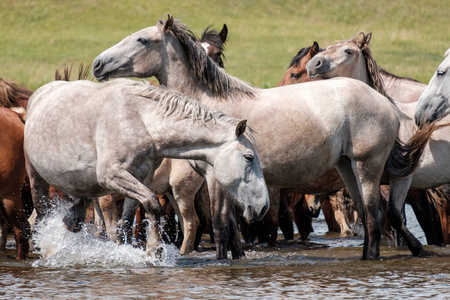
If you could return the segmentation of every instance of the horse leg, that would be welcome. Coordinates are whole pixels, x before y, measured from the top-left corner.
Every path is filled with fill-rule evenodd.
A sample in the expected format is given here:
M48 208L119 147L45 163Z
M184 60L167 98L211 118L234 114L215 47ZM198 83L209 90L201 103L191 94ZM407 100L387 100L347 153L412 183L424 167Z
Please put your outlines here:
M295 197L295 194L285 192L281 189L280 198L279 213L278 218L279 222L279 226L282 232L285 239L286 240L291 240L294 238L293 215L289 208L289 203L292 201L288 201L288 198Z
M345 193L346 193L345 189L342 189L336 193L332 196L330 196L330 200L333 210L334 214L334 218L339 226L340 228L340 236L344 237L347 236L354 236L355 232L351 230L349 224L349 220L352 216L348 216L348 211L345 202Z
M210 197L211 215L214 237L216 245L216 256L217 260L227 259L227 245L229 233L229 223L230 215L228 201L225 191L221 187L219 183L214 179L207 176L207 184Z
M162 238L166 244L172 244L175 242L176 238L177 229L175 217L175 212L173 206L170 202L169 198L164 194L158 196L163 209L163 213L161 215L161 225L163 234ZM136 214L136 220L138 217ZM144 236L140 238L145 238Z
M138 244L145 243L147 239L146 232L145 223L144 225L145 219L145 213L144 208L140 205L139 205L136 212L135 217L135 237L136 241Z
M376 159L372 160L358 161L351 161L347 158L344 158L338 163L337 168L352 198L356 200L355 204L362 218L364 226L365 234L364 246L362 259L367 260L374 260L380 258L379 248L381 239L382 225L384 216L382 212L380 197L380 181L382 173L382 169L378 168L378 173L376 167L383 164Z
M102 238L105 238L106 232L105 219L99 203L99 198L94 198L92 202L94 209L94 225L97 230L98 235Z
M66 229L72 232L79 232L81 229L85 219L86 215L86 210L91 203L93 199L81 198L74 198L73 206L69 210L69 211L62 220Z
M338 223L335 218L333 207L331 203L331 196L326 195L328 196L324 198L323 198L321 202L321 206L328 229L328 232L333 232L340 233L340 227Z
M296 203L293 210L295 219L295 222L299 232L301 241L302 240L306 240L309 238L309 234L314 231L313 230L312 223L312 218L309 214L309 208L304 196L302 196L301 200L296 202Z
M260 243L268 243L270 247L275 247L278 233L278 220L280 197L280 188L275 188L269 187L270 206L266 214L263 219L263 225L259 229L258 235L258 239Z
M26 215L21 197L20 189L17 189L17 193L12 193L3 198L2 203L5 213L8 219L8 222L12 228L17 248L16 255L16 259L25 259L28 257L29 249L29 240L31 233L31 228Z
M235 209L230 209L229 216L229 241L232 257L232 259L238 259L241 257L245 256L244 252L241 247L240 236L236 219L236 214Z
M210 204L209 196L207 192L206 182L204 182L199 190L196 194L195 199L195 206L197 215L200 221L200 224L197 230L196 235L194 249L197 250L201 240L203 234L207 228L209 223L210 217L210 207L209 202Z
M121 215L119 212L119 206L123 206L120 202L123 197L118 194L112 194L98 198L98 205L100 209L100 212L102 216L108 240L119 243L119 240L117 234L117 225L119 221L119 216Z
M182 255L190 253L194 250L195 241L197 229L200 223L200 222L195 209L195 195L201 187L204 181L202 177L198 176L198 180L189 181L181 180L171 181L173 195L182 219L183 231L184 238L181 246L180 253Z
M26 168L27 172L30 182L30 188L34 207L36 211L37 216L36 217L36 223L38 223L47 213L52 207L48 197L50 185L40 176L28 160L26 158Z
M417 256L422 255L425 253L422 245L418 239L407 229L406 225L403 221L402 216L404 209L405 200L412 180L412 178L402 179L390 178L390 190L387 214L391 225L394 229L402 235L406 242L413 256Z
M4 208L3 205L0 205L0 251L4 252L5 250L6 252L6 245L9 232L9 226L8 217Z
M117 223L117 239L120 244L132 244L132 232L134 220L137 209L139 205L138 201L131 198L126 197L124 202L122 215L121 219Z
M177 201L175 199L172 193L167 192L165 195L167 196L178 218L178 224L176 224L176 234L175 245L177 248L181 248L181 246L184 240L183 229L183 218L180 212Z
M435 245L440 246L443 242L443 237L439 219L437 213L429 200L429 198L436 196L434 188L429 191L423 190L417 190L408 192L412 199L408 199L411 206L414 212L419 223L425 234L428 245Z
M127 171L120 168L106 161L98 164L97 171L97 178L100 185L126 197L121 221L118 224L122 227L122 233L130 233L124 238L128 241L131 241L131 230L136 211L138 204L142 204L147 214L149 222L148 230L147 253L155 253L159 256L161 248L159 248L161 241L159 234L159 228L161 208L157 195L148 188L151 183L151 177L154 172L148 172L149 176L143 179L143 184Z

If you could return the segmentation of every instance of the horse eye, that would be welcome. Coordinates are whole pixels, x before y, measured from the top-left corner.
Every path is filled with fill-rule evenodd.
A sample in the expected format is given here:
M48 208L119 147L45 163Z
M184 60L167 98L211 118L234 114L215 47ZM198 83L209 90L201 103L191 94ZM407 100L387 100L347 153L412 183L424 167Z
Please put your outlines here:
M300 74L298 73L291 73L290 77L293 78L297 79L300 78Z
M142 38L138 38L137 41L138 42L144 45L148 43L148 41L146 39Z
M437 76L443 76L447 73L446 72L442 70L438 70L437 72Z
M351 49L346 49L344 52L350 55L354 53L353 52Z
M253 156L249 154L245 154L247 155L244 155L244 158L249 162L253 161Z

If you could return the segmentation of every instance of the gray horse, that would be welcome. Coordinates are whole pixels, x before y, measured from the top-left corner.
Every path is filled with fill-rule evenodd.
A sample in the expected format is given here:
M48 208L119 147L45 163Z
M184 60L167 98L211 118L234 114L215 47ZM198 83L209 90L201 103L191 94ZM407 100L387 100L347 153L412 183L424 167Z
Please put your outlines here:
M318 180L336 166L350 193L363 209L366 233L363 254L363 259L378 259L382 220L383 215L379 198L379 184L387 159L392 171L397 164L391 161L404 156L405 150L396 142L399 126L397 111L394 104L362 82L352 79L338 79L326 82L315 82L262 90L254 88L227 74L213 63L195 43L188 27L170 17L166 20L160 20L157 25L136 32L98 56L94 62L94 75L101 80L116 77L145 77L156 76L161 84L191 96L209 106L226 112L233 116L247 119L256 132L265 177L268 185L278 188L287 188L304 193L331 192L343 187L342 181L334 174L333 178L339 180ZM226 245L229 227L226 221L212 215L219 260L226 257ZM208 188L212 199L224 197L224 193L208 181Z
M269 199L259 157L250 132L246 128L246 122L229 117L218 111L211 111L200 104L176 92L151 86L145 83L122 79L103 84L86 81L67 82L57 81L47 84L36 91L30 99L24 144L34 203L39 215L45 211L46 200L45 196L49 184L75 198L75 203L64 219L65 226L71 231L78 231L90 199L115 192L124 195L134 205L124 209L134 209L140 202L149 214L150 222L147 253L152 254L159 249L158 227L159 213L161 208L156 195L149 189L155 170L165 157L203 161L205 166L201 171L205 173L213 172L217 181L238 203L245 211L244 215L249 222L261 219L268 209Z

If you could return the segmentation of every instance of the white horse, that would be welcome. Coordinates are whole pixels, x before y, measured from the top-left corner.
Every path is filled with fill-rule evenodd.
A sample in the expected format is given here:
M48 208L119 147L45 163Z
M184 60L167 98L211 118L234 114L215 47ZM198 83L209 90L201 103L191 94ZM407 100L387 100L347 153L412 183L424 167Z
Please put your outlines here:
M156 195L165 194L169 199L178 217L183 233L183 240L180 249L181 255L194 251L196 233L200 222L196 212L194 200L195 196L205 182L204 178L194 171L187 160L173 159L165 158L159 168L155 170L154 179L149 187ZM105 196L100 203L100 216L105 224L108 223L106 230L109 239L113 241L122 241L131 242L132 236L132 227L120 228L126 224L133 223L135 215L132 210L127 210L122 216L122 221L118 224L117 208L113 208L109 196ZM228 30L224 23L222 30L218 32L208 26L203 32L200 39L195 42L202 46L209 57L219 66L224 67L223 59L224 57L223 53L227 38ZM118 225L120 235L118 240L116 234L116 225ZM102 204L106 204L104 208Z
M206 167L200 170L207 174L213 171L216 180L245 210L244 215L249 222L261 219L267 210L269 199L259 157L251 135L246 130L246 121L240 122L217 111L211 111L198 103L176 92L139 82L123 79L104 84L87 81L66 82L58 81L47 84L36 91L30 99L24 144L33 198L37 212L42 214L48 183L76 199L74 205L64 219L65 226L70 230L78 231L90 199L115 192L123 195L134 203L143 205L150 219L151 228L147 244L147 254L153 254L159 248L158 221L161 207L155 194L147 188L151 184L154 172L165 157L205 161Z
M187 27L169 17L167 21L160 20L157 25L136 32L98 56L94 62L94 75L102 81L112 77L149 77L155 75L161 84L191 96L209 106L226 112L236 117L245 117L255 131L265 178L268 185L280 188L291 188L296 191L310 193L334 191L343 187L342 181L333 181L323 185L324 181L310 182L326 174L336 166L351 194L364 209L365 238L363 259L378 259L382 219L383 215L379 198L380 179L387 159L405 158L404 155L391 155L391 151L397 154L400 146L396 141L399 125L395 106L387 99L360 81L345 78L324 82L316 82L263 90L254 88L227 74L210 60L196 44ZM219 259L226 258L226 248L228 223L212 214ZM211 199L224 196L222 192L208 182ZM396 164L389 163L390 168Z
M415 120L416 124L421 125L432 122L438 119L443 118L450 113L450 105L449 101L450 97L450 48L444 53L444 59L438 67L425 90L419 100L415 112Z

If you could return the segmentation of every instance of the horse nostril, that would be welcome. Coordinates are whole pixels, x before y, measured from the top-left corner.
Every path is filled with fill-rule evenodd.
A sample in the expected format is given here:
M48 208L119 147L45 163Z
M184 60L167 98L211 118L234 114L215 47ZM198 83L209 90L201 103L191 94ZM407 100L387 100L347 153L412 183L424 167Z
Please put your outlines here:
M321 60L318 60L315 66L315 68L319 68L322 64Z
M101 70L103 66L103 64L101 60L97 60L94 64L94 71L98 71L97 72Z

